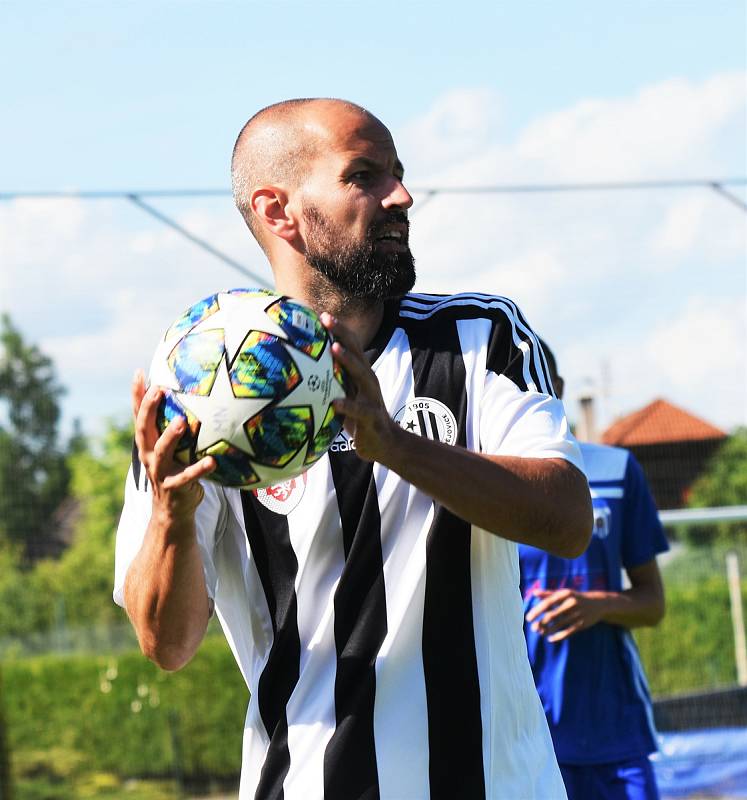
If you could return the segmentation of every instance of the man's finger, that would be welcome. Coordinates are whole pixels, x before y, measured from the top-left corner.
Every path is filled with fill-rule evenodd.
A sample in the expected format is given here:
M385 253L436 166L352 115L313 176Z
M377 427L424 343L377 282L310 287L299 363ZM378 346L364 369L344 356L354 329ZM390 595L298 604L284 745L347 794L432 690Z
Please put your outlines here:
M564 628L579 617L578 615L575 603L575 598L571 597L558 604L549 611L543 616L542 620L537 623L538 627L544 632L557 630L559 628Z
M554 591L532 607L525 617L526 621L530 622L534 620L539 616L543 614L554 605L562 600L564 598L556 591Z
M168 458L173 458L174 452L179 441L184 432L186 425L185 420L181 417L175 417L168 425L156 442L153 448L154 453L159 459Z
M167 490L177 489L202 478L206 476L215 470L217 466L216 462L211 456L207 456L196 463L187 467L172 475L167 476L163 481L163 488Z
M133 418L136 419L146 390L145 380L145 376L142 369L138 369L134 372L131 389L131 400L132 404Z
M321 316L321 320L327 330L333 335L334 339L340 343L348 350L363 358L364 354L357 335L327 312L323 312Z
M135 439L139 454L142 461L145 454L152 451L159 436L155 418L157 408L163 392L159 387L151 386L143 396L135 422Z
M350 379L353 390L348 392L348 397L367 397L373 402L379 404L383 403L379 384L377 379L365 357L357 355L342 347L337 341L333 346L332 352L335 359L345 371Z
M578 623L567 627L560 631L555 632L551 635L547 637L547 642L554 643L564 640L582 629Z

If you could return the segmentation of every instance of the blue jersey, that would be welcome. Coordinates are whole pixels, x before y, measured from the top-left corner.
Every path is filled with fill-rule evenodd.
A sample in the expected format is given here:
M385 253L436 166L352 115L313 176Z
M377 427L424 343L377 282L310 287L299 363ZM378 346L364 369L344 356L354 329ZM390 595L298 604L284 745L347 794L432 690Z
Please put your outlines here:
M535 681L545 710L559 763L572 764L608 763L644 755L656 750L650 694L630 630L603 622L553 644L525 624L525 633ZM520 544L521 584L525 613L537 602L533 590L569 588L581 591L622 591L622 571L646 563L668 549L656 508L639 464L629 452L619 448L581 443L594 509L594 532L589 546L582 556L568 561L533 547Z

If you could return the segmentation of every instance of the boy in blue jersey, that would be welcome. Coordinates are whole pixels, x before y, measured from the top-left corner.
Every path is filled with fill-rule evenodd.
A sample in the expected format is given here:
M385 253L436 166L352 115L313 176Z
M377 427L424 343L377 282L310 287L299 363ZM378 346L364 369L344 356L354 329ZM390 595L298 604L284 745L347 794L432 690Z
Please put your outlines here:
M664 613L664 592L655 556L669 548L641 467L626 449L580 442L594 507L594 529L591 543L582 556L568 561L527 545L519 545L522 590L525 609L525 635L537 689L543 703L569 800L655 800L659 795L648 754L656 750L651 700L630 627L657 625ZM549 348L542 343L557 396L562 397L563 382ZM630 587L623 589L622 568L628 575Z

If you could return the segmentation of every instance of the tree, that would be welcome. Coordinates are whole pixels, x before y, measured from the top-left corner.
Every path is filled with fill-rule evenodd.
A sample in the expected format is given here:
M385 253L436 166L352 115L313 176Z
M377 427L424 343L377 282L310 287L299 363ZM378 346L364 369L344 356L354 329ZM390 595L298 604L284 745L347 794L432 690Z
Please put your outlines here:
M56 378L53 362L34 345L27 345L7 314L2 314L0 321L0 541L22 543L27 556L35 555L53 513L67 492L69 477L64 454L58 446L59 400L64 391Z
M114 564L115 534L123 502L125 480L132 453L133 430L131 425L121 427L111 424L100 444L100 454L94 454L88 447L70 455L68 461L71 471L71 496L79 506L80 514L75 530L75 541L54 567L56 586L64 605L68 625L73 626L101 622L123 621L125 616L112 600Z
M747 428L742 427L735 430L710 460L705 470L692 487L688 501L688 506L697 508L742 505L747 505ZM747 542L747 522L727 523L723 522L713 525L693 525L686 529L686 538L693 544L709 544L716 541L726 544L743 543Z

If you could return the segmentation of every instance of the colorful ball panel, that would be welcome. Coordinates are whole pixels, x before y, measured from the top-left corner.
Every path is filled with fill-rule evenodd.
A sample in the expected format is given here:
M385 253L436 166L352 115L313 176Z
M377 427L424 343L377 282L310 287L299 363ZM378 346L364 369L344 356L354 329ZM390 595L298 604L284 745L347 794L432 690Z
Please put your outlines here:
M282 399L296 387L301 379L301 375L282 341L270 334L258 331L251 331L242 345L230 370L230 379L234 396L239 397L268 398Z
M216 371L225 353L223 329L211 329L192 334L188 334L175 345L168 358L168 363L183 392L203 396L209 395L215 380Z
M226 291L225 293L236 296L241 296L254 297L265 296L269 298L278 296L275 293L269 290L257 288L235 288Z
M248 421L244 427L254 451L256 460L260 463L277 467L283 467L291 461L306 444L313 430L313 418L311 408L305 406L293 407L270 408Z
M177 459L183 463L190 463L191 457L200 426L199 420L190 412L181 405L171 391L166 390L157 410L156 420L159 431L162 433L173 420L179 418L183 419L188 424L176 446L175 455Z
M343 426L342 417L336 414L332 406L330 405L323 424L314 439L310 443L304 463L309 466L316 462L329 448L334 440L340 432Z
M198 459L210 455L216 460L216 470L207 477L226 486L239 488L250 487L259 481L259 477L252 467L248 454L236 448L225 441L221 441L196 454Z
M318 360L325 348L328 334L317 315L310 309L298 303L288 299L280 299L268 308L266 312L269 318L279 325L293 346L315 359Z
M218 300L218 295L214 294L194 304L178 318L168 330L163 340L167 340L178 334L187 332L204 319L213 314L219 309Z

